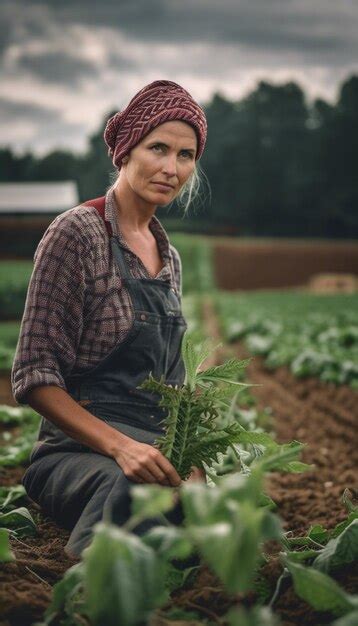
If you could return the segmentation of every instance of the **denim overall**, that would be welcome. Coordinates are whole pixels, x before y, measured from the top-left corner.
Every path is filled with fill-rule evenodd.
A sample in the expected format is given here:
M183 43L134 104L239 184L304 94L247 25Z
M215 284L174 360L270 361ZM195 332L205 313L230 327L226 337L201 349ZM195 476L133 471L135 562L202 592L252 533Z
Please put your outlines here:
M131 277L121 245L115 236L111 236L110 241L112 252L117 263L124 285L128 290L133 305L134 319L132 326L125 338L97 365L81 374L70 375L65 380L68 393L91 413L126 435L143 443L152 444L163 432L162 422L166 410L159 406L160 396L137 388L151 373L156 378L163 376L166 382L172 385L182 385L184 381L184 367L181 355L181 342L187 325L182 315L179 298L168 282L158 279ZM33 449L30 459L31 463L22 480L29 497L39 504L45 512L59 524L73 531L65 548L68 554L78 556L90 541L94 524L102 519L103 514L117 524L122 525L130 515L130 487L135 483L126 478L118 463L112 458L98 453L69 437L48 420L42 418L38 440ZM156 525L154 521L137 529L138 533Z

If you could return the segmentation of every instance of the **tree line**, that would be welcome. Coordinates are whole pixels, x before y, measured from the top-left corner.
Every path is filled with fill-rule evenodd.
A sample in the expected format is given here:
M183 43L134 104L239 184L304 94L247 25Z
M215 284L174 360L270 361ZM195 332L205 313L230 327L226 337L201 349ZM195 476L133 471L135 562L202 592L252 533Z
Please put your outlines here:
M185 220L181 220L182 211L174 204L168 214L180 227L205 232L219 232L249 236L289 236L354 238L358 233L358 171L358 76L350 76L340 87L336 103L331 104L320 98L308 103L303 90L294 81L278 86L262 80L248 96L236 101L229 100L217 92L204 107L208 121L207 147L200 162L210 184L211 200L205 184L201 195L202 201L196 204ZM89 139L87 152L79 156L69 151L55 150L40 158L30 152L17 157L8 146L0 149L0 180L4 182L76 180L81 201L102 195L112 181L113 167L103 140L105 121L115 112L109 112L102 121L99 129Z

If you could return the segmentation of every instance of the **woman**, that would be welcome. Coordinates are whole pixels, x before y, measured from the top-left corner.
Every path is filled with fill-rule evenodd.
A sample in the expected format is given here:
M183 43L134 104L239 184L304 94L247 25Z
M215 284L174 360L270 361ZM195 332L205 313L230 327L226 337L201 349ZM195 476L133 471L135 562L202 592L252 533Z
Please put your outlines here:
M104 517L121 526L130 516L130 486L134 483L156 483L177 487L181 481L175 469L152 443L162 432L163 411L154 395L137 388L150 372L156 377L164 376L169 384L183 384L184 370L180 352L182 338L186 328L180 305L181 271L180 259L155 214L157 207L169 204L195 175L195 165L204 150L207 127L204 112L187 91L174 82L163 80L147 85L132 99L126 108L107 121L104 138L119 176L105 197L89 201L56 217L46 231L36 251L12 374L13 395L19 404L28 404L42 415L40 429L23 482L28 495L59 524L72 531L65 550L68 555L78 557L91 540L93 525ZM136 532L143 532L159 521L152 519L137 527ZM203 472L194 467L191 479L203 479ZM174 522L181 516L178 506L172 513Z

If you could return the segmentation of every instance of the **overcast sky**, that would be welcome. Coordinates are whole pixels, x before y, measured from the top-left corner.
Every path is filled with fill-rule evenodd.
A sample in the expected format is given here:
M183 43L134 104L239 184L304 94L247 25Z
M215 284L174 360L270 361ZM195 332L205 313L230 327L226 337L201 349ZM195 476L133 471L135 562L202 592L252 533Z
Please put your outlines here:
M82 151L86 148L88 135L98 129L103 117L113 109L120 110L141 87L155 79L171 79L181 84L202 104L208 101L217 90L231 98L239 99L255 88L260 78L277 84L293 80L300 84L310 100L318 96L335 102L340 83L353 73L358 73L358 0L47 0L35 2L31 0L0 1L0 39L1 69L0 92L0 145L9 145L19 153L29 149L41 154L58 147Z

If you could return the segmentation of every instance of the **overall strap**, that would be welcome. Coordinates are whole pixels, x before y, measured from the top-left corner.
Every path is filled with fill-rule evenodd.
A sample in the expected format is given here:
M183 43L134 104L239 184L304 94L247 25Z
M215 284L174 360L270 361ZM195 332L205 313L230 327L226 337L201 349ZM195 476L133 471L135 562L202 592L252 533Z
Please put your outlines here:
M83 202L82 204L86 206L93 206L98 212L102 218L105 223L106 228L108 233L110 237L113 235L112 228L110 222L106 221L105 218L105 196L104 196Z
M116 260L120 270L121 277L127 279L131 279L132 277L128 269L128 265L125 260L123 251L119 243L115 237L111 237L111 242L112 252Z
M131 277L130 273L129 273L127 264L124 259L123 252L118 242L113 236L112 228L110 222L105 220L105 196L104 196L81 203L86 206L93 206L98 212L105 223L106 228L110 238L111 246L113 254L119 266L121 275L124 278L130 279Z

